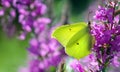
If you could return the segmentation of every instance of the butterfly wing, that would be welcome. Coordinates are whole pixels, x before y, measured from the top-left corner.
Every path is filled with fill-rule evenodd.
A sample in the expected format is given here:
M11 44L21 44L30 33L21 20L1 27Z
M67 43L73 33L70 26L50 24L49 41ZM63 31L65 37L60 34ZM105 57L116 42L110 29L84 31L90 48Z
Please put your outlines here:
M91 43L91 37L88 36L90 36L87 24L83 22L78 23L69 25L65 25L58 28L54 31L52 36L58 40L65 48L65 50L68 55L78 59L85 56L90 52L90 48L89 43Z
M92 37L89 33L89 31L87 27L84 28L74 35L69 41L66 46L65 50L68 55L73 57L77 59L79 59L84 57L88 55L89 53L90 55L91 50L90 50L92 47Z
M64 25L59 27L54 31L52 35L54 39L55 38L56 39L65 47L71 38L82 29L87 26L86 25L84 22L80 22L82 23L78 23L69 25Z

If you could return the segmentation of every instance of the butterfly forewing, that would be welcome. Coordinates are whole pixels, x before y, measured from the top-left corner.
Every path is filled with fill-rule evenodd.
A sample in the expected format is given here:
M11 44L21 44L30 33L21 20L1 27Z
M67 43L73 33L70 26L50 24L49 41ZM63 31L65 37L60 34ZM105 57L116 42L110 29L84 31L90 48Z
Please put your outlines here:
M80 24L82 23L75 23L77 24L65 25L58 28L54 31L52 36L54 37L52 38L55 38L65 47L71 38L83 28L86 27L85 23Z

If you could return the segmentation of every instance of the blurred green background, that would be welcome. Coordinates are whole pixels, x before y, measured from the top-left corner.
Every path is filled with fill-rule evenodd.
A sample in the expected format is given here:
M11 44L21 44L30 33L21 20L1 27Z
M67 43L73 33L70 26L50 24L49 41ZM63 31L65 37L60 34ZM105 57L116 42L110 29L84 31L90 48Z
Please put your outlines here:
M16 37L9 38L0 28L0 72L17 72L18 68L21 66L26 64L27 56L27 52L26 48L28 47L28 40L27 39L24 41L17 40L19 39Z

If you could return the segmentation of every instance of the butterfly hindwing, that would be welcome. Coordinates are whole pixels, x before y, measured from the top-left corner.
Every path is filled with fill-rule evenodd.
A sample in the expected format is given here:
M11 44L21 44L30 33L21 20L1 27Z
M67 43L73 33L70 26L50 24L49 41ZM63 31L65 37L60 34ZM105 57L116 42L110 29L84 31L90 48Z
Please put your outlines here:
M77 59L81 58L88 55L91 51L90 50L90 49L92 46L91 42L92 44L92 38L90 34L89 33L88 27L87 29L85 28L83 29L75 35L74 35L73 39L72 37L71 39L66 46L65 50L68 55L73 57ZM74 38L75 38L75 39L74 40Z

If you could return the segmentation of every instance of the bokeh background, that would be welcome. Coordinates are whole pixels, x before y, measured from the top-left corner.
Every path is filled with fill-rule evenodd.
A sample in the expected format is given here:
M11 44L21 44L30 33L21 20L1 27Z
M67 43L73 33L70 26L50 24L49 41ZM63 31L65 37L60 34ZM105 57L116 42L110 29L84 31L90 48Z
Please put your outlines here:
M28 61L29 53L28 49L29 45L29 41L31 37L31 33L30 33L27 35L25 40L21 40L18 38L20 33L21 33L21 25L18 23L17 22L18 20L16 19L14 20L15 24L15 28L16 28L12 35L9 35L9 32L13 29L8 27L4 28L3 25L4 24L6 23L2 23L2 20L7 17L8 14L7 14L5 10L4 18L2 15L0 18L0 72L18 72L21 67L23 67L28 66L29 60ZM84 21L86 21L87 23L88 19L88 13L93 9L90 9L90 5L92 7L94 7L94 5L97 5L98 1L94 0L42 0L42 1L46 6L47 4L47 14L46 12L45 17L47 17L51 19L52 20L51 24L48 25L49 27L52 26L59 24L65 24L77 22ZM51 66L51 71L49 72L55 72L55 68L52 68ZM0 9L2 9L5 7L0 4ZM5 21L5 22L9 22L7 18ZM6 1L8 0L4 0L2 1ZM23 1L24 3L24 0L20 0ZM15 0L11 0L13 1ZM1 2L2 0L0 1Z

